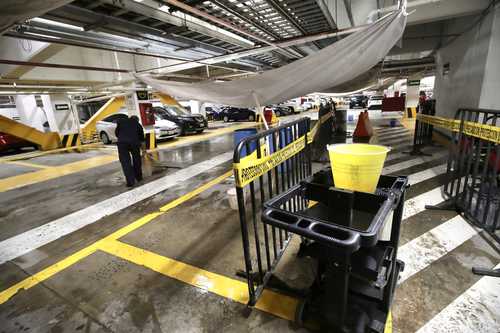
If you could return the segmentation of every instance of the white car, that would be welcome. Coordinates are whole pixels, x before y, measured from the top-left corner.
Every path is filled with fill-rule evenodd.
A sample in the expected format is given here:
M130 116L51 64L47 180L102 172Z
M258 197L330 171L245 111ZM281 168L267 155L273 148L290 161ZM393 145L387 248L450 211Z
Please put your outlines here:
M304 111L305 111L303 107L295 103L291 102L284 102L286 103L281 103L277 105L279 106L288 107L291 111L293 113L300 113Z
M382 110L382 102L384 97L383 96L375 95L369 98L367 106L368 110Z
M116 126L119 119L129 118L126 113L118 113L107 117L100 121L96 122L96 130L102 142L106 144L117 142L117 138L115 134ZM154 127L156 139L159 140L173 138L179 136L181 131L178 126L174 123L170 121L163 119L155 115L155 123Z

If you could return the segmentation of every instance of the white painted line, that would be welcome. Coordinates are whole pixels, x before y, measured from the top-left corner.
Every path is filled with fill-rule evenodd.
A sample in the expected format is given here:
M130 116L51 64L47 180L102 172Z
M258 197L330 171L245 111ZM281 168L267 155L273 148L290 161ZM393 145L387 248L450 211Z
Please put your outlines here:
M394 127L392 128L377 128L376 127L375 132L379 134L383 134L395 132L402 131L408 131L408 129L404 127Z
M434 189L417 196L411 199L406 200L404 209L403 214L403 220L404 220L425 210L425 205L436 205L444 201L442 193L442 186Z
M410 185L414 185L418 183L432 178L445 173L446 171L447 164L445 163L440 165L439 165L429 169L424 170L420 172L414 173L408 176Z
M400 273L400 278L398 283L402 283L415 274L424 269L456 248L478 233L462 216L458 215L447 221L400 247L398 251L398 259L400 259L405 263L405 267L404 271Z
M413 136L409 134L411 133L400 132L395 134L387 135L382 136L378 135L375 137L379 140L377 141L384 141L399 138L409 139L413 139Z
M395 128L397 129L392 129L384 131L378 130L375 131L377 135L377 136L392 135L396 133L406 133L410 134L414 133L405 128Z
M419 333L433 333L437 332L458 333L496 333L500 332L500 278L491 277L485 276L468 289L416 332ZM500 264L495 267L500 270Z
M449 153L446 151L443 151L436 153L431 156L422 156L414 157L416 156L406 155L410 158L406 161L405 161L385 167L383 168L383 174L389 174L415 166L436 160L441 158L447 155Z
M23 233L0 242L0 264L20 256L71 233L76 231L88 225L96 222L108 215L113 214L145 199L157 194L211 169L223 163L231 160L233 156L233 151L224 153L213 158L180 170L156 180L83 209Z
M402 138L399 137L395 139L384 140L378 141L379 144L386 145L397 145L404 142L408 143L413 142L413 138L412 137Z

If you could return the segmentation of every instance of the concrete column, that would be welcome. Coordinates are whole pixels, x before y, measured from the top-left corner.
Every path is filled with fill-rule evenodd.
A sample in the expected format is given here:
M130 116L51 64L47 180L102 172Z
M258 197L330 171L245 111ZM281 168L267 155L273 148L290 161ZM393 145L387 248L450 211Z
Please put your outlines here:
M437 115L450 118L454 117L457 110L464 107L477 108L500 109L500 100L497 95L500 88L500 79L497 75L500 71L500 4L497 4L493 10L486 16L482 22L437 52L436 62L437 66L435 86L436 110ZM446 32L461 29L471 21L468 17L448 25Z
M57 127L54 119L48 117L43 107L37 106L37 100L35 99L35 95L17 95L15 100L17 109L21 123L34 128L40 131L44 131L43 124L48 120L51 130L57 131ZM38 97L38 103L43 102L43 97ZM56 126L54 130L52 126Z
M196 100L190 100L190 106L192 115L193 114L200 114L200 102Z
M73 134L79 132L79 122L78 117L76 113L73 109L73 107L69 98L66 94L53 94L49 95L48 94L49 100L48 106L44 104L44 110L48 113L46 114L52 113L58 129L59 134Z
M412 77L407 80L406 104L406 108L415 107L417 107L419 99L420 83L420 77Z

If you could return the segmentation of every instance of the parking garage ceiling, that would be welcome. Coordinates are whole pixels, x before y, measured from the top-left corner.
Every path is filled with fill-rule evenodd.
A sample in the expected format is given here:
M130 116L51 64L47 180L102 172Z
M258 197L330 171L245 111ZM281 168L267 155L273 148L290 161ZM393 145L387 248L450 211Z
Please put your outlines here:
M398 2L390 0L182 0L76 0L55 9L51 8L45 13L36 18L20 21L3 34L6 36L66 45L80 46L178 61L183 65L151 67L147 71L181 80L189 79L198 80L213 76L229 79L281 66L313 53L335 42L339 37L334 34L360 26L387 13ZM416 14L409 18L409 24L420 27L434 24L432 31L437 31L442 27L435 23L455 16L477 13L487 5L489 0L468 1L458 0L452 1L446 0L436 1L414 0L409 2L409 8L417 8ZM392 67L400 69L399 74L403 75L415 68L432 69L432 47L418 45L408 57L392 57L397 63ZM419 39L418 29L410 28L411 39L403 39L407 45ZM390 59L383 67L390 68Z

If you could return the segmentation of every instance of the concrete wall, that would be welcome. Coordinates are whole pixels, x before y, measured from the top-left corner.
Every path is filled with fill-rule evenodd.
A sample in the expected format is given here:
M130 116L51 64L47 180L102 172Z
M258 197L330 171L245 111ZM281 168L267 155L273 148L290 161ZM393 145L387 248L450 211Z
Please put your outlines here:
M492 24L497 13L490 13L482 22L473 29L459 37L450 44L440 49L437 53L436 59L437 69L435 85L435 95L437 100L436 111L438 115L446 117L453 117L457 109L461 107L468 107L475 108L479 107L485 80L485 71L490 69L486 69L486 63L490 66L492 62L499 63L500 57L493 59L488 55L492 39L499 39L500 35L492 35ZM470 26L472 21L468 18L454 20L446 29L446 34L449 31L455 31L459 28L463 30ZM450 68L449 73L445 74L443 71L445 64L449 64ZM498 41L493 44L497 47ZM492 80L488 78L487 83Z
M497 4L495 9L491 31L491 35L488 52L488 57L487 59L479 105L479 108L500 110L500 95L499 97L500 89L500 4Z
M49 45L48 43L18 39L7 37L0 37L0 59L4 59L22 61L28 61L32 56L40 51ZM0 64L0 76L5 75L17 67L16 65L10 65Z

